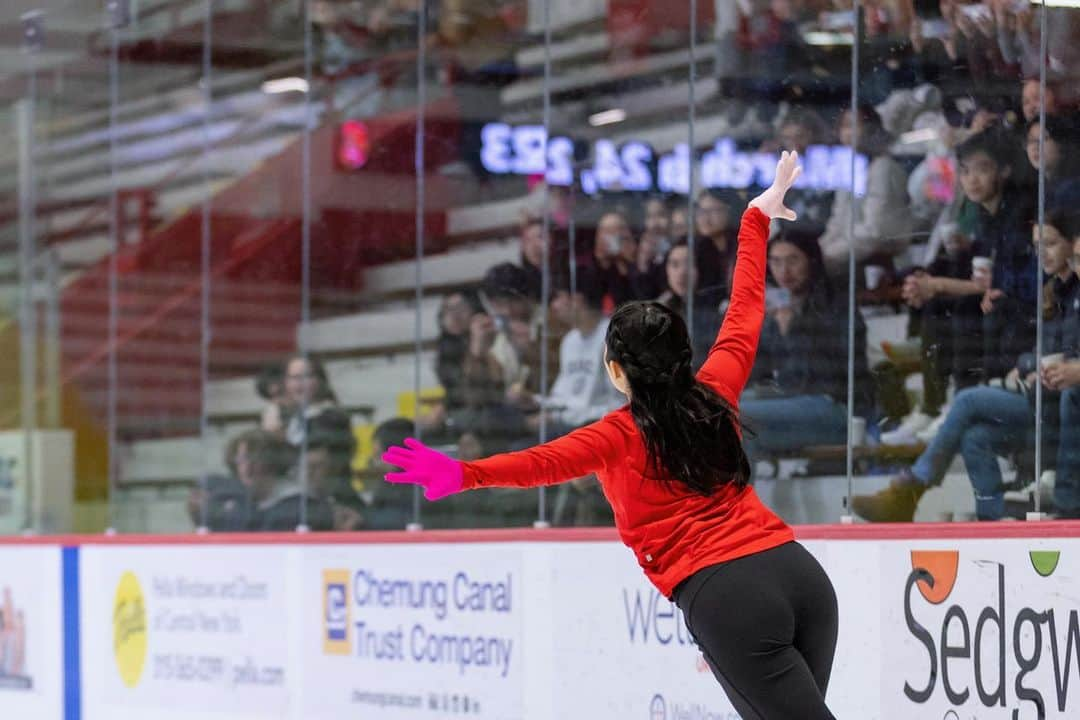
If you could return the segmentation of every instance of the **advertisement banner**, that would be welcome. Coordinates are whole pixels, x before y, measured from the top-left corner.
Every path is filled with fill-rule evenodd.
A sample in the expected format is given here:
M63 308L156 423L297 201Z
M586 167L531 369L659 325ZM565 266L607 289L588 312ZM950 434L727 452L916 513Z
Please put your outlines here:
M882 644L881 683L881 716L887 720L926 718L997 720L1066 720L1080 717L1080 539L1037 539L882 542L880 567Z
M691 638L680 610L649 583L629 550L615 543L573 543L550 546L554 559L551 568L553 626L556 630L553 667L555 706L552 717L615 720L630 718L661 720L688 718L715 720L739 719Z
M411 719L416 718L467 717L497 720L523 718L522 686L526 651L522 637L526 593L522 585L522 553L519 546L419 544L303 547L301 583L303 625L300 716L308 720L338 720L343 717Z
M0 546L0 716L15 718L62 718L64 681L62 581L61 551L59 547L17 546Z
M288 589L290 547L214 546L88 547L81 549L81 621L84 715L89 720L209 718L290 718L291 680L289 667L290 611Z

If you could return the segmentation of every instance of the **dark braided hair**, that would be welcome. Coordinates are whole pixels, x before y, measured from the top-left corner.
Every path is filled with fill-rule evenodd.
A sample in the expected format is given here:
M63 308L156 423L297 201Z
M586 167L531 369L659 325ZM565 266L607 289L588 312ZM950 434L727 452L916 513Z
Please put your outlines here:
M687 326L678 314L658 302L624 303L611 318L606 337L608 359L618 362L626 372L630 388L630 411L646 445L649 472L663 481L676 481L703 495L710 495L719 485L732 484L740 488L749 483L750 467L739 433L739 421L735 410L709 387L697 381L692 370L692 353Z

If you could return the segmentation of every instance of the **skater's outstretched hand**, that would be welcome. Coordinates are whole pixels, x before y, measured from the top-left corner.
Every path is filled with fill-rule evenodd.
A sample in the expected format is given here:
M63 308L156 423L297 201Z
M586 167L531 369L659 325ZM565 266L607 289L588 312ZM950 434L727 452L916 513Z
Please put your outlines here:
M386 482L420 485L425 489L425 498L431 502L462 491L463 475L460 463L444 454L429 448L416 439L408 438L405 442L405 447L395 446L388 449L382 456L383 462L400 467L405 472L385 474Z
M756 207L763 213L771 219L778 218L791 221L796 219L796 213L784 205L784 198L786 193L793 185L801 173L801 167L798 163L798 152L783 151L779 160L774 181L772 185L749 203L749 207Z

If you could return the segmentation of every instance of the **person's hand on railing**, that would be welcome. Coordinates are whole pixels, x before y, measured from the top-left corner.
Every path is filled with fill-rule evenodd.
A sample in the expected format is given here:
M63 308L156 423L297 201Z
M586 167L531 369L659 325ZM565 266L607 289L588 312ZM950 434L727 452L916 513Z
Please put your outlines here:
M771 219L779 218L785 220L794 221L797 216L795 212L784 205L784 198L786 193L794 184L801 173L801 167L798 163L798 153L793 151L784 151L779 160L774 181L772 185L749 203L749 207L755 207Z
M385 481L392 483L401 483L418 485L424 488L425 498L431 502L462 491L463 475L461 465L458 461L430 448L413 438L409 438L405 440L405 447L395 446L388 449L381 457L384 463L402 468L403 472L385 474Z

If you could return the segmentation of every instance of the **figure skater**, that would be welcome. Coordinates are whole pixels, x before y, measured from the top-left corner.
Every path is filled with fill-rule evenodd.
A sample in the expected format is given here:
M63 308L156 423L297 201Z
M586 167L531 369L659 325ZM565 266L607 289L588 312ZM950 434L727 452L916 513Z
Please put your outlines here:
M386 475L386 481L422 485L428 501L482 487L530 487L555 484L595 472L614 511L616 528L654 586L681 609L692 637L743 720L814 720L834 718L824 701L836 645L838 618L836 596L827 575L814 557L795 541L792 529L763 505L748 482L751 470L742 446L737 402L750 374L763 321L767 238L771 218L794 220L796 214L784 205L784 196L800 174L796 153L784 153L779 161L774 184L751 202L742 219L730 304L720 332L696 378L691 371L691 347L686 326L678 315L657 302L629 303L615 311L606 334L605 363L610 380L630 401L622 408L557 440L530 449L471 462L458 462L411 439L383 454L384 461L404 470Z

